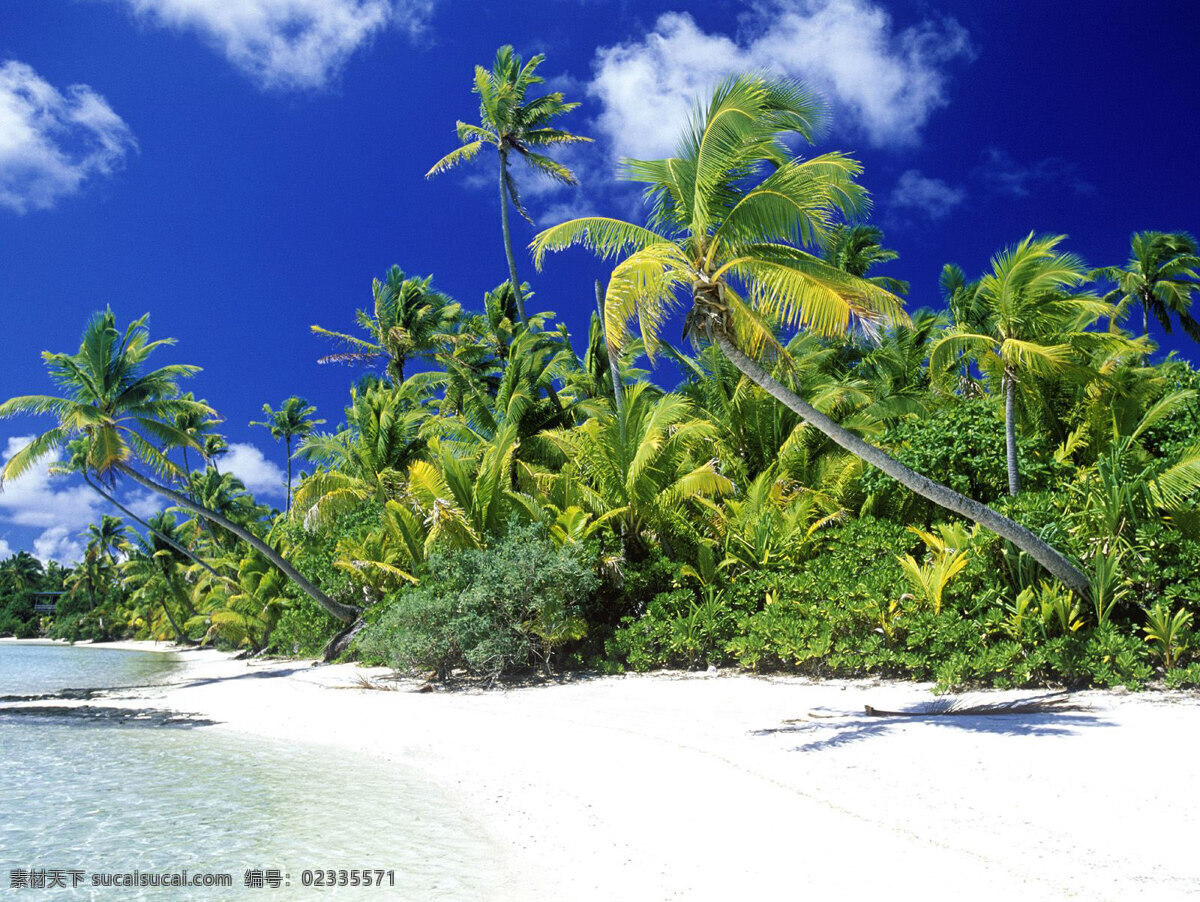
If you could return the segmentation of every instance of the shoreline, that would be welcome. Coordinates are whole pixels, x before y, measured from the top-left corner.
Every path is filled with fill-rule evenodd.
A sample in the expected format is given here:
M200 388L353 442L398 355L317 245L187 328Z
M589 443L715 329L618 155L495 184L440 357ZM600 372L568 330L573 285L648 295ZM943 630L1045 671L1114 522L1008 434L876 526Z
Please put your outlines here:
M817 682L803 678L671 673L592 677L527 688L417 692L418 681L399 681L393 691L362 687L389 674L385 669L277 659L235 661L230 653L127 641L93 647L174 653L184 665L159 686L106 691L86 704L165 711L215 721L214 729L364 754L401 764L438 786L504 851L519 885L567 899L724 899L773 894L942 899L1175 899L1200 894L1200 863L1194 863L1192 839L1200 828L1200 786L1190 779L1192 746L1200 737L1200 700L1192 693L1081 692L1071 695L1081 710L1002 716L866 717L863 706L904 711L931 699L928 685L867 680ZM978 692L971 701L1043 694Z

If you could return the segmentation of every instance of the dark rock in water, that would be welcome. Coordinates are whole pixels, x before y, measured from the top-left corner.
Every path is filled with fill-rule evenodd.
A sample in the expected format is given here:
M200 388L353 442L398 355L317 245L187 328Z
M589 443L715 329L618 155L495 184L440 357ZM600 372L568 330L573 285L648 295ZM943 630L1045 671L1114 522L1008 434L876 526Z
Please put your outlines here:
M30 695L10 695L0 696L0 702L22 702L48 700L90 700L97 697L110 690L99 688L68 688L56 692Z
M216 725L216 721L196 716L155 709L138 709L92 706L23 705L0 707L0 717L28 717L58 721L79 721L90 723L135 727L191 729L195 727Z

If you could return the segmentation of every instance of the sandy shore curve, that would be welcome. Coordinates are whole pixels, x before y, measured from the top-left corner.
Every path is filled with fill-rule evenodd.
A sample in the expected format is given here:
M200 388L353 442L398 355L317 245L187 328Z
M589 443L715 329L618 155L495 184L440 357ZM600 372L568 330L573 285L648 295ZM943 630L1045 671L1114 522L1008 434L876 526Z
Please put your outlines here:
M663 674L581 678L551 685L494 691L415 692L416 683L388 683L384 670L298 661L240 660L215 650L179 650L184 667L163 686L110 692L86 704L165 710L215 721L215 729L353 750L415 767L472 812L470 830L484 829L509 852L518 883L567 901L770 898L1041 900L1167 900L1199 897L1200 789L1193 752L1200 737L1200 699L1193 693L1086 692L1071 697L1078 710L999 716L867 717L863 709L910 710L933 700L927 685L873 681L815 681L731 674ZM170 651L160 643L109 643L102 647ZM972 693L972 702L1037 694Z

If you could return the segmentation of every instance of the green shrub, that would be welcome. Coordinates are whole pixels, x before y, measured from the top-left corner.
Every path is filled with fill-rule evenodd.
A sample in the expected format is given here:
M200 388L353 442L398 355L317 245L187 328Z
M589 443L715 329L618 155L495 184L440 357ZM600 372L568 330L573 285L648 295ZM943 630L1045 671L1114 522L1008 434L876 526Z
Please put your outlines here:
M305 595L300 597L290 596L284 599L282 613L270 637L269 649L280 654L307 657L319 656L330 639L345 628L345 624L330 614Z
M555 650L580 638L585 624L579 613L599 584L580 547L557 547L539 526L514 527L509 535L487 550L470 550L431 555L428 576L420 586L403 590L389 598L359 639L358 648L364 659L382 661L402 671L431 671L440 679L447 679L458 669L487 681L540 664L549 671Z
M956 399L925 417L905 420L887 431L880 443L905 465L976 500L989 504L1004 496L1008 487L1004 427L996 405L991 399ZM890 511L918 524L945 514L930 503L914 495L878 470L868 469L862 479L862 488L871 500L868 508L879 515ZM1023 490L1037 490L1055 484L1064 469L1053 461L1053 443L1044 437L1033 437L1018 433L1018 440Z
M317 532L309 532L296 520L280 516L272 528L271 541L280 545L292 564L331 598L345 604L361 606L364 598L345 571L333 566L337 556L337 541L343 536L362 536L378 519L378 509L365 503L357 509L341 516ZM288 581L281 616L270 637L268 649L282 654L309 657L320 655L326 644L346 626L343 622L332 616Z

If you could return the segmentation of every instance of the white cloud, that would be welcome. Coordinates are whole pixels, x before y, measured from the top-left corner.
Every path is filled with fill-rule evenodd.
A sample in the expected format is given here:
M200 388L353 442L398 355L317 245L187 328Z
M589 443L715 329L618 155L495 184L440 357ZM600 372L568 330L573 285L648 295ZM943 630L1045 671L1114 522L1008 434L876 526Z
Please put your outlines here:
M90 176L112 174L136 143L126 123L114 112L105 99L86 85L71 85L62 92L43 79L28 65L11 59L0 65L0 205L20 213L52 207L60 198L75 193Z
M137 516L145 520L164 510L167 505L164 499L160 494L148 490L136 491L121 502Z
M651 33L637 42L597 49L594 78L588 89L604 107L596 125L611 140L615 156L658 158L672 153L679 133L697 98L705 96L717 80L732 72L766 70L801 79L824 93L832 106L835 127L864 135L874 145L914 144L932 112L945 104L945 63L972 54L966 32L954 19L926 22L897 31L884 8L871 0L771 0L756 7L737 38L703 32L688 13L667 13L660 17Z
M230 62L264 88L281 89L321 88L336 76L351 55L389 25L396 25L416 35L423 29L434 4L430 0L310 0L118 0L144 19L162 26L199 32Z
M976 170L976 174L996 193L1019 197L1028 197L1035 191L1065 187L1077 194L1085 195L1095 193L1095 187L1084 179L1075 165L1064 159L1055 157L1047 158L1028 165L1020 163L1004 150L992 147L985 151L983 164Z
M102 499L85 485L65 485L67 477L51 476L48 468L62 458L60 453L47 458L18 478L5 483L0 494L0 519L15 526L42 530L33 543L34 554L44 561L53 559L63 563L73 563L82 553L81 543L77 539L79 533L98 518ZM19 436L7 438L4 456L5 461L29 442L33 436Z
M261 450L249 443L230 443L228 453L222 457L220 464L223 472L230 472L243 482L251 493L282 497L285 493L286 475L280 467L266 458Z
M13 550L6 540L0 538L0 560L6 559L14 554Z
M44 563L53 560L64 565L73 565L83 557L84 550L82 541L77 535L63 526L56 526L44 531L34 542L33 554Z
M919 211L934 220L942 219L966 199L965 189L954 187L940 179L925 176L916 170L906 170L899 178L890 195L889 203L892 208Z
M45 459L20 477L5 483L0 492L0 517L14 525L47 529L60 526L76 530L83 529L94 520L96 511L102 499L85 485L66 486L67 478L50 476L49 466L61 460L61 452ZM8 438L4 457L5 461L30 442L32 435Z

